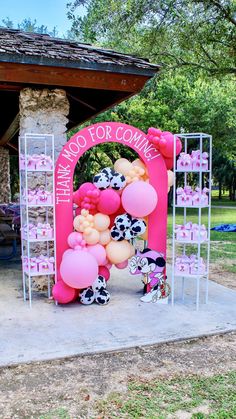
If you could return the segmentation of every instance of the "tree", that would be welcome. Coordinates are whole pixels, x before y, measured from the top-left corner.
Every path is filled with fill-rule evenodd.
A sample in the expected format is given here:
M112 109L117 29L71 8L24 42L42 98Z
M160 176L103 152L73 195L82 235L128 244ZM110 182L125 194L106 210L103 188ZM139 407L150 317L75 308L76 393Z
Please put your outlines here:
M72 22L72 31L85 41L100 44L114 48L118 47L120 51L138 54L149 58L153 61L158 62L166 69L183 67L192 68L197 70L201 69L212 75L236 74L236 65L235 61L236 53L236 2L231 0L95 0L75 0L68 4L68 17ZM87 11L83 18L76 13L81 6Z
M11 20L7 17L8 18L2 19L2 23L4 27L11 29L18 29L26 32L30 32L42 34L48 34L53 37L57 37L58 36L58 32L55 26L53 29L51 32L45 25L38 25L37 21L36 19L32 20L33 19L27 18L23 19L22 22L18 23L17 25Z

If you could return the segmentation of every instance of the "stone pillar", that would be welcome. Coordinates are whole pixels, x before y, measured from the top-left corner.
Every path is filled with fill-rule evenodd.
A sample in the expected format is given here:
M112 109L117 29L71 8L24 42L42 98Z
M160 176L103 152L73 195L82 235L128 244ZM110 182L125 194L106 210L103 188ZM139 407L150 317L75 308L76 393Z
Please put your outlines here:
M69 103L65 91L60 89L48 90L50 89L38 89L26 88L20 91L20 136L24 135L25 133L46 134L54 134L54 140L55 152L54 157L56 162L57 158L67 140L66 133L66 125L68 121L67 116L69 112ZM30 222L45 222L45 209L32 209L29 214L30 216ZM38 172L36 175L31 175L29 188L33 189L45 185L45 177ZM45 151L42 148L42 143L36 141L33 143L31 139L29 154L40 154ZM35 255L45 254L46 244L42 242L31 246L31 248ZM34 277L34 284L38 290L44 289L47 285L47 278L40 278ZM50 212L49 215L49 222L51 222L50 217ZM48 186L46 190L51 190Z
M10 180L10 165L9 150L3 147L0 147L0 204L5 203L9 203L11 199Z
M55 138L55 157L56 159L67 139L66 136L66 125L68 122L67 116L69 112L69 103L64 90L60 89L48 90L50 89L36 89L26 88L20 91L20 135L24 135L26 133L49 134L54 134ZM34 152L36 155L39 150L38 149L37 143L35 143Z

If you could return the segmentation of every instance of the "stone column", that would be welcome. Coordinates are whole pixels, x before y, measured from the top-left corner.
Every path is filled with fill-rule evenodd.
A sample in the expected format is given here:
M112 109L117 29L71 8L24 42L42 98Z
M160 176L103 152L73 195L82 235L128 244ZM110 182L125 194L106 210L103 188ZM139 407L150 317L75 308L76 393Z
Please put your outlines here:
M56 159L66 141L66 125L68 122L67 116L69 112L69 103L64 90L60 89L48 90L50 89L38 89L26 88L20 91L20 135L24 135L26 133L49 134L54 134L55 138L55 157ZM39 148L35 142L34 153L37 154Z
M66 125L68 121L67 116L69 112L69 103L65 91L60 89L48 90L50 89L38 89L26 88L20 91L20 136L24 135L25 133L46 134L54 134L55 153L54 155L55 161L67 140L66 133ZM29 188L33 189L45 185L45 177L38 172L34 175L31 174ZM30 214L30 222L45 222L45 208L40 209L31 209ZM29 152L31 154L40 154L45 151L42 148L42 142L36 140L31 142ZM46 244L42 242L43 243L38 243L31 247L35 255L45 254ZM34 282L38 290L44 289L47 283L47 278L39 278L35 277ZM46 190L50 190L49 186Z
M9 150L3 147L0 147L0 203L9 203L11 199L10 180L10 165Z

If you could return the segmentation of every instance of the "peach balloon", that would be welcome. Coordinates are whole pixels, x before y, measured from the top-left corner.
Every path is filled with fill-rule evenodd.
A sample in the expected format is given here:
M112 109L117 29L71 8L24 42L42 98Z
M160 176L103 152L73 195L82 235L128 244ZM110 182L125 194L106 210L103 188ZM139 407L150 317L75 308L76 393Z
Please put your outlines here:
M110 224L110 217L107 215L100 213L98 213L94 215L94 226L99 232L107 230Z
M103 245L107 245L111 240L110 231L108 228L107 230L100 232L100 234L99 243Z
M91 245L95 244L99 242L100 236L98 231L92 228L91 228L89 232L89 234L84 234L84 237L83 235L85 242L86 240L86 243Z
M131 249L130 245L131 246L129 242L125 240L121 241L114 241L112 240L106 247L106 251L109 261L115 264L118 264L123 262L129 258L130 257Z
M120 158L115 162L114 167L115 171L123 174L124 175L128 175L128 172L133 169L132 163L128 161L128 160L124 158Z
M167 171L168 179L168 187L171 187L174 183L174 175L173 171L169 170Z

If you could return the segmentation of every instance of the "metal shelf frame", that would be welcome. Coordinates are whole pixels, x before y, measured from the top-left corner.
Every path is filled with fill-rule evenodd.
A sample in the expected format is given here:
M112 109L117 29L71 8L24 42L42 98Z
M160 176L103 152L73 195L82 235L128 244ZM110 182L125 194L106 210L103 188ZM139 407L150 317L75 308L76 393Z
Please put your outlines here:
M32 307L32 277L48 276L48 289L47 294L49 299L51 295L51 289L50 278L53 276L56 283L56 272L46 273L37 273L24 270L23 261L25 255L28 259L33 256L32 251L31 244L36 243L45 242L46 246L46 256L50 257L53 251L55 267L56 265L56 257L55 216L55 189L54 170L36 170L28 169L26 164L25 169L20 169L20 204L21 226L21 230L23 233L23 226L27 225L27 238L22 233L21 240L22 270L23 296L25 302L27 299L27 293L30 307ZM52 158L53 169L55 167L54 156L54 134L45 134L25 133L24 135L19 137L19 159L22 154L26 161L30 149L34 149L34 155L35 153L35 144L37 144L38 153L48 155ZM25 202L23 199L23 191L25 190L27 194L30 178L34 173L38 175L44 176L44 185L46 190L50 186L52 191L53 199L53 204L44 204L30 205L28 202L27 195ZM29 229L30 217L29 210L33 208L44 208L45 222L48 223L50 217L52 220L54 237L50 239L31 239L29 236ZM26 289L27 287L28 282L28 294Z
M210 239L211 217L211 194L212 172L212 136L204 133L183 133L181 134L176 134L174 140L174 165L173 169L174 173L173 198L173 219L172 242L172 292L171 301L173 307L175 300L175 277L182 277L182 302L184 300L185 278L196 278L196 309L199 310L200 290L200 279L205 279L205 303L208 303L209 275L210 251ZM198 185L201 191L202 190L203 176L207 176L208 187L209 191L209 202L207 206L182 206L176 205L176 173L183 173L183 187L187 186L188 182L188 174L198 174ZM207 209L208 218L207 229L207 240L190 241L184 242L185 241L176 240L175 226L176 222L176 208L183 208L183 224L191 220L191 216L188 215L188 209L196 209L198 216L198 224L200 229L202 222L202 210ZM176 244L180 244L183 245L183 250L182 254L186 255L187 248L189 244L197 245L197 249L198 267L200 262L201 250L201 246L204 245L206 253L206 273L201 275L193 275L189 274L179 275L175 275ZM200 164L202 159L202 151L208 151L208 158L209 166L208 170L201 170L201 163L199 171L194 170L184 171L186 170L181 171L176 169L176 141L178 137L182 143L182 151L186 153L190 152L189 148L193 149L193 142L194 144L194 150L200 150ZM191 140L191 146L189 146L189 140Z

